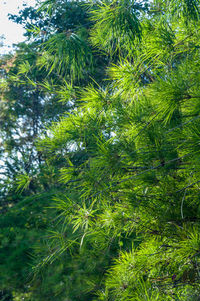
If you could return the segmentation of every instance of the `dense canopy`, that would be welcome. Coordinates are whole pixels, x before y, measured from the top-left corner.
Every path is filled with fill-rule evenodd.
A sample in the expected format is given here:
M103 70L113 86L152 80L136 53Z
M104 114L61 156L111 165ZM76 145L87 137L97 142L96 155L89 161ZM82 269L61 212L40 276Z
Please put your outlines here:
M17 46L15 53L1 56L0 143L0 230L0 300L19 301L98 301L165 301L170 300L199 301L200 288L200 78L200 0L133 0L95 1L39 0L36 7L25 7L18 16L10 16L13 21L25 25L27 41Z

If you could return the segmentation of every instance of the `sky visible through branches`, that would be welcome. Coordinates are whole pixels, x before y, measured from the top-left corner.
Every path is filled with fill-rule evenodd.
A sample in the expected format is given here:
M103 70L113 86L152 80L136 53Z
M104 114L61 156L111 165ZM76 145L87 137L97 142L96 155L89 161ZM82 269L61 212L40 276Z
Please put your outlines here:
M24 30L22 26L17 24L8 19L8 14L17 14L19 11L26 4L30 6L34 6L35 4L35 0L25 0L27 1L19 0L0 0L0 36L4 36L3 42L4 46L0 48L0 54L3 54L8 52L12 50L12 44L14 44L20 42L24 40L23 33L24 35Z

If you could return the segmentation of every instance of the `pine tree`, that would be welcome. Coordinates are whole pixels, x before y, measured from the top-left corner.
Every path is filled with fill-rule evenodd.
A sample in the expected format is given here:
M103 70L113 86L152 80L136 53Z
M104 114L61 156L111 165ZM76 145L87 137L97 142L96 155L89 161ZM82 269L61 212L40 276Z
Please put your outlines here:
M36 36L34 30L27 35L33 40L19 45L14 56L10 55L1 57L1 70L2 74L1 91L1 132L1 152L2 174L0 190L1 230L2 241L1 250L1 266L0 287L3 293L2 297L9 296L17 300L23 298L37 300L46 300L52 296L54 301L57 294L59 301L61 295L65 296L65 289L59 285L65 275L62 260L57 264L51 265L43 284L39 285L43 280L38 277L30 283L32 274L32 255L34 250L44 248L41 244L42 237L49 236L48 230L55 216L51 209L47 209L50 205L50 199L61 191L64 193L65 189L64 185L54 180L58 178L58 171L64 159L55 160L54 164L48 163L44 165L44 155L34 147L36 138L43 133L50 122L57 121L64 111L70 111L78 105L71 96L76 97L71 81L67 82L73 72L69 71L64 74L49 69L49 65L44 67L42 60L45 56L47 45L41 45L41 39ZM81 6L74 3L74 10L71 12L68 6L66 19L74 17L74 27L80 28L80 17ZM105 65L106 59L99 54L94 53L93 66L88 66L88 70L94 71L100 81L102 77L102 66L98 67L98 72L93 70L97 66L97 60ZM61 29L65 35L64 30L68 30L65 23L58 25L63 8L54 15L55 19L50 30L57 30L60 37ZM72 79L75 84L83 85L87 80L86 75L84 78ZM52 17L45 14L46 20L41 27L41 31ZM87 25L83 24L83 31L87 29ZM52 36L50 31L48 38L52 41ZM75 43L79 41L79 37L75 38ZM78 15L75 22L75 12ZM68 24L69 31L72 25ZM32 28L28 23L28 29ZM27 10L21 13L26 14ZM48 291L51 285L51 292Z
M52 38L51 34L41 47L48 64L43 65L50 74L56 70L58 76L66 78L60 94L62 101L74 103L72 109L61 117L59 122L54 122L43 137L37 140L37 149L46 161L46 166L57 171L53 178L57 190L52 198L51 213L52 222L48 223L48 239L35 251L35 284L38 280L38 290L32 285L27 300L134 300L199 300L199 257L200 253L199 218L199 141L200 137L199 118L200 108L199 81L199 1L139 1L121 0L117 1L90 2L82 4L91 23L91 27L87 34L87 43L78 32L66 36L66 42L63 33L57 32ZM104 82L100 76L84 82L84 74L90 71L90 56L96 51L105 55L109 64L102 74L106 74ZM53 15L61 1L45 1L42 7ZM48 295L46 288L53 278L56 282L52 291L52 295ZM46 180L50 190L51 174ZM50 270L55 272L55 277L49 277Z

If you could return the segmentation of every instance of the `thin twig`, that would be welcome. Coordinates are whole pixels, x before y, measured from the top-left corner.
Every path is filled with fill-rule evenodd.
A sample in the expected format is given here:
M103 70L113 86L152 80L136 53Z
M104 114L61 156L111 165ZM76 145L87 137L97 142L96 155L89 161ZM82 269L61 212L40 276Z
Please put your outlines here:
M185 198L186 193L186 189L185 188L183 199L182 197L181 208L181 218L184 219L183 212L183 205Z

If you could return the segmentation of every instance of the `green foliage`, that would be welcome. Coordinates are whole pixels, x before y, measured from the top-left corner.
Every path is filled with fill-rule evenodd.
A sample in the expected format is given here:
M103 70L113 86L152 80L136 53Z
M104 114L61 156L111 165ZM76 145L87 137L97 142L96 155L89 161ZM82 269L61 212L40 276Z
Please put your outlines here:
M112 54L116 52L120 52L124 50L128 50L127 46L129 47L134 46L134 40L140 37L141 33L141 27L139 19L140 11L144 8L133 1L121 0L123 1L106 1L97 3L97 8L91 11L92 16L91 19L94 23L94 25L92 29L91 38L93 44L101 49L105 50L109 53Z
M39 47L23 61L24 53L16 59L12 76L3 82L4 99L9 100L7 93L11 84L10 80L15 78L14 92L22 86L28 95L37 91L37 100L43 97L43 101L37 103L37 109L45 105L56 113L39 119L37 135L30 136L21 161L30 163L19 171L16 167L10 166L11 180L6 179L2 207L6 214L2 217L3 259L2 289L7 293L12 293L14 300L24 297L26 301L49 300L109 300L113 301L146 300L199 300L200 241L199 228L200 215L199 176L200 159L199 154L200 132L199 119L200 115L199 72L199 1L129 1L125 0L82 3L59 1L44 1L38 12L47 21L52 18L43 44L36 35L35 42ZM24 122L26 102L24 100L22 110L10 115L10 128L4 137L5 129L2 124L2 135L8 155L7 165L11 161L15 148L16 138L12 131L20 116ZM61 28L61 23L56 21L65 12L70 21L74 18L69 13L70 4L75 12L74 23L66 28ZM27 154L31 144L35 147L33 158ZM18 272L24 253L26 257L22 271ZM27 273L33 278L28 284L25 280ZM82 17L78 25L77 16L80 12ZM108 60L99 54L109 54ZM9 247L7 259L5 250ZM44 122L51 125L45 128ZM68 24L65 18L62 24ZM13 272L16 276L11 281Z
M194 0L188 1L189 0L180 1L180 5L177 5L176 1L172 0L173 1L169 1L170 11L174 17L180 17L184 18L187 22L188 18L195 20L198 20L199 18L199 2L198 0Z
M45 44L45 51L42 55L38 60L38 65L42 68L46 67L49 72L56 71L57 74L65 75L69 73L72 79L82 77L84 77L84 73L88 67L88 66L92 67L92 55L86 41L82 37L75 34L69 30L67 31L56 35L51 37Z

